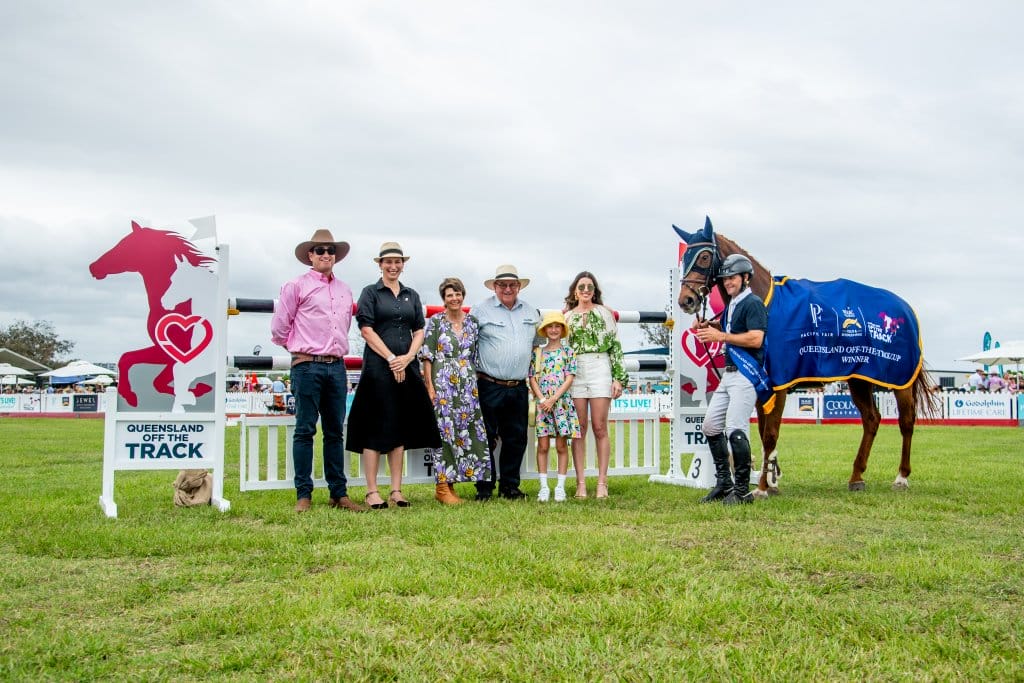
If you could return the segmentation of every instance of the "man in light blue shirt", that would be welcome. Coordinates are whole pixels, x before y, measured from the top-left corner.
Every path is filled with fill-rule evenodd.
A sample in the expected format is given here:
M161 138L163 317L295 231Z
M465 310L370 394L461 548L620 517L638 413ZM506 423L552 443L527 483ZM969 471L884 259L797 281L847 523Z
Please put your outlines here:
M519 298L519 292L529 284L529 279L519 277L516 268L510 264L497 267L495 277L484 282L485 286L496 294L474 306L470 312L478 321L480 327L476 362L480 403L486 428L491 459L491 480L478 482L476 500L488 500L492 497L497 473L499 496L512 500L524 498L525 494L519 489L521 466L527 444L529 397L527 377L540 316L538 310ZM497 464L495 452L499 439L501 443Z

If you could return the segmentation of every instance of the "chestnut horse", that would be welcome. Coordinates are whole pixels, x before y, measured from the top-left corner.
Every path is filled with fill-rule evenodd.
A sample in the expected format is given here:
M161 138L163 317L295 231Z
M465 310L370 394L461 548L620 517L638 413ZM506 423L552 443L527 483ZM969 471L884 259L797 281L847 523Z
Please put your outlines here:
M710 219L706 219L704 230L690 234L673 225L676 232L686 245L683 261L678 305L684 312L704 318L711 289L717 285L724 301L728 303L729 297L717 279L719 268L724 258L737 253L749 257L754 266L754 274L750 282L751 291L766 301L773 282L772 274L752 256L730 239L714 233ZM932 382L922 367L909 386L893 389L897 401L899 426L902 436L902 447L898 475L893 483L893 489L905 489L909 486L911 445L918 406L922 406L930 417L937 411ZM847 380L852 401L860 412L863 433L848 484L850 492L865 489L863 474L866 470L870 452L882 418L872 396L875 383L860 377L837 378ZM758 429L763 449L763 462L755 498L778 493L778 477L777 448L787 390L783 388L774 392L775 405L771 413L765 413L761 402L757 403Z

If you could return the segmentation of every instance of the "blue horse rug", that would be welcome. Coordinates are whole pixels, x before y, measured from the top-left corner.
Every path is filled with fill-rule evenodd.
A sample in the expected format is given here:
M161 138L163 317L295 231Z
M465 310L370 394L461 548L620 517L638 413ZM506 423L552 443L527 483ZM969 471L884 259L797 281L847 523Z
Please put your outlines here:
M889 389L902 389L911 385L922 368L923 358L917 317L910 305L889 291L842 279L820 282L776 276L766 301L768 305L768 326L765 344L765 367L772 386L779 391L802 381L831 381L859 378Z

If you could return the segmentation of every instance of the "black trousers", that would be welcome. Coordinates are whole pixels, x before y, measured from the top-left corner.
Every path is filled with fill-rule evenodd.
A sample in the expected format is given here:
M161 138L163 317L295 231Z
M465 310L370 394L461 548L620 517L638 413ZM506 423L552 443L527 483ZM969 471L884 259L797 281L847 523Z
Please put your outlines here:
M511 388L481 378L478 383L480 401L487 434L491 463L491 477L489 481L476 482L477 492L489 494L493 492L497 475L499 490L506 491L517 489L520 483L520 471L527 444L529 397L529 391L525 381ZM496 463L495 452L499 439L501 443L499 456Z

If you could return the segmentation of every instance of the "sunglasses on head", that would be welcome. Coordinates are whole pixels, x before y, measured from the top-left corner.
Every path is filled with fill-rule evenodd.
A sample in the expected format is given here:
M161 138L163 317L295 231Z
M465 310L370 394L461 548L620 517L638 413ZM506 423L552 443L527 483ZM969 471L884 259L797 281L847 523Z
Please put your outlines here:
M595 291L595 286L592 284L581 284L583 283L577 285L577 291L585 292L590 291Z
M324 254L335 255L336 249L334 245L330 245L326 246L318 246L314 247L311 251L317 255L322 255Z

